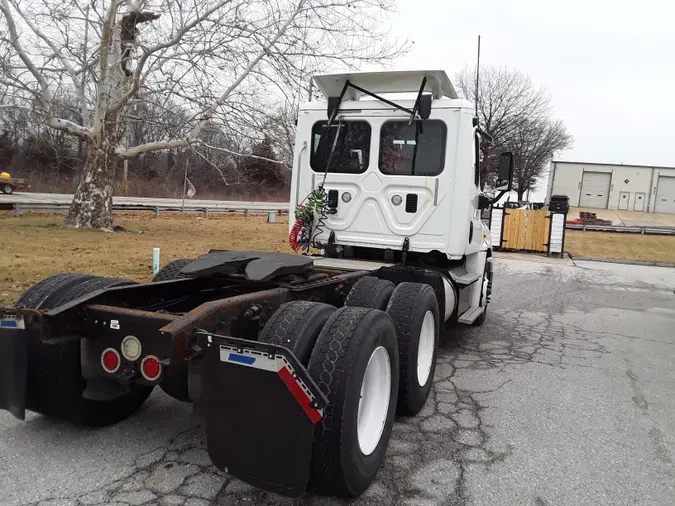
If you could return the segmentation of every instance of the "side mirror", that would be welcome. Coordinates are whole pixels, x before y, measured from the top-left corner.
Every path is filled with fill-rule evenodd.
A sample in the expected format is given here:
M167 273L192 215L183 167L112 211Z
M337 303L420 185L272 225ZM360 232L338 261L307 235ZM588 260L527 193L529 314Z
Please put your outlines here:
M501 152L500 157L497 180L495 186L495 190L501 192L511 191L512 186L512 179L514 170L515 162L513 154L510 152Z
M478 208L479 210L483 210L489 208L492 203L492 200L486 196L482 194L478 196Z

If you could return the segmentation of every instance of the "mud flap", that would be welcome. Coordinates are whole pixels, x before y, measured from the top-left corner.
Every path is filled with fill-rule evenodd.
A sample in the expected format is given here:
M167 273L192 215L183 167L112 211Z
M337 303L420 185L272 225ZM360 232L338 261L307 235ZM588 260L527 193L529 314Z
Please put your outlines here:
M309 477L314 424L322 418L327 400L289 349L279 346L223 336L209 335L204 355L204 411L206 422L208 453L213 463L231 475L259 488L285 496L298 497L306 490Z
M0 314L0 409L9 411L12 415L21 420L25 420L27 371L28 341L28 332L23 329L23 318Z

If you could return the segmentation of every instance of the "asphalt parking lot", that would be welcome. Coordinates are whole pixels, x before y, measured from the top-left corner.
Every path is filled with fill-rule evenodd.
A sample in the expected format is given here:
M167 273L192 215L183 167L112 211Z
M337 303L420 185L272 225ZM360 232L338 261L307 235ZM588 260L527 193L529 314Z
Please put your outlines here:
M371 488L353 504L392 505L675 505L675 269L601 263L552 260L528 261L521 256L499 257L495 263L495 287L487 321L482 328L462 328L446 335L448 340L441 354L431 397L420 416L397 421L385 464ZM157 390L138 414L115 426L100 430L81 429L34 414L22 423L0 412L0 505L44 504L51 506L110 504L149 504L199 506L209 504L294 504L291 500L259 492L210 466L202 430L188 406L172 400ZM300 505L330 505L342 503L327 497L302 497Z

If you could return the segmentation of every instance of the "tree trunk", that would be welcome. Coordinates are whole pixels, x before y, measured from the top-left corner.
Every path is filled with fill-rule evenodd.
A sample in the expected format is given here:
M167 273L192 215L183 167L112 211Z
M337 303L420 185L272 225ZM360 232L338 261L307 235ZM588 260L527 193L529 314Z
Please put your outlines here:
M526 190L526 188L522 187L519 186L517 189L518 201L523 201L523 197Z
M86 158L76 192L64 222L65 226L73 228L97 228L108 232L113 232L112 198L116 164L119 158L116 153L119 111L109 111L109 106L120 98L125 78L119 64L121 52L120 34L119 30L114 30L116 5L113 1L109 6L101 38L99 66L100 72L98 85L96 109L90 137L87 144Z
M108 138L102 142L90 142L87 146L87 155L79 183L69 210L64 222L65 226L73 228L97 228L106 231L113 231L112 203L113 187L116 163L118 159L114 149L114 134L106 132Z

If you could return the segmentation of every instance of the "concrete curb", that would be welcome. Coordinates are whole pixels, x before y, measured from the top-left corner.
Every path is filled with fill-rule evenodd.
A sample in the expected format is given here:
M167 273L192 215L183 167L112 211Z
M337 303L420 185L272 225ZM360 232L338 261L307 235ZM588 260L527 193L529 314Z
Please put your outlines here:
M675 268L675 264L667 263L653 262L649 262L633 260L611 259L590 257L574 256L570 253L568 253L569 257L574 261L589 261L607 263L612 263L632 265L651 266L671 268Z
M562 258L555 256L540 255L538 254L522 252L517 252L493 251L493 257L495 258L509 260L513 260L528 261L538 263L559 264L564 263L569 264L573 262L569 259L566 254Z

